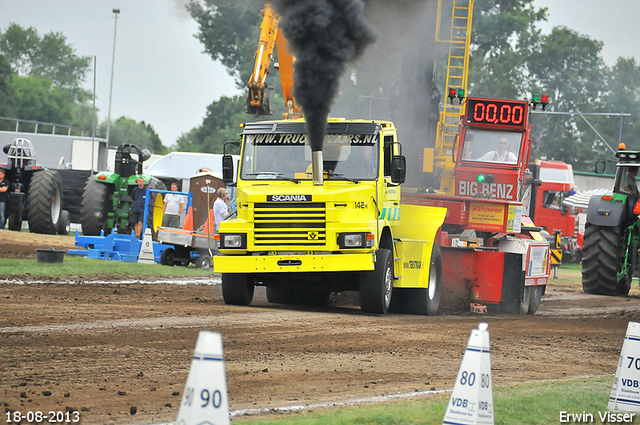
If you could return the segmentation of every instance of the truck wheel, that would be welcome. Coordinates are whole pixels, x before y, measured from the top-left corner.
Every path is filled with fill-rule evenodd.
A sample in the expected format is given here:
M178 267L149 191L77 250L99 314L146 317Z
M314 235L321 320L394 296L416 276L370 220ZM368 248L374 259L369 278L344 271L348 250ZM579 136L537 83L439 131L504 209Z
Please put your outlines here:
M197 259L195 263L196 268L201 269L207 270L211 270L213 268L212 265L212 258L207 254L201 254Z
M70 214L68 211L64 210L63 209L58 226L57 233L60 235L69 235L70 229Z
M172 248L167 248L162 251L160 261L162 265L173 266L175 265L175 260L174 262L175 254L175 250Z
M582 268L582 279L583 291L588 294L605 295L626 295L629 291L631 280L631 272L618 282L617 275L622 266L618 260L618 252L622 251L619 246L626 243L623 230L620 225L613 227L606 227L598 226L587 223L584 238Z
M528 314L531 301L532 292L533 288L532 286L525 286L524 289L521 301L520 308L520 314L523 315Z
M222 273L222 291L224 302L227 304L248 306L252 301L255 287L253 281L250 282L246 274L230 273Z
M408 314L427 315L433 315L437 314L441 297L442 289L442 260L440 247L434 244L431 256L428 288L415 288L407 289L403 296L404 312Z
M529 303L528 314L532 315L536 313L541 303L541 299L544 291L544 286L533 286L532 289Z
M380 248L376 255L376 262L374 271L361 273L360 286L361 309L366 312L370 313L383 314L387 313L391 300L393 285L393 264L391 260L391 253L388 249Z
M58 172L50 170L44 170L33 173L29 187L27 197L26 209L29 226L30 231L34 233L49 234L56 234L62 211L62 181Z
M294 300L293 291L288 288L275 287L271 286L267 286L266 291L266 295L268 303L279 304L293 304Z
M103 229L107 234L108 202L109 194L114 191L108 189L112 186L96 181L94 176L90 176L85 184L82 197L81 206L81 223L83 235L92 236L99 236Z

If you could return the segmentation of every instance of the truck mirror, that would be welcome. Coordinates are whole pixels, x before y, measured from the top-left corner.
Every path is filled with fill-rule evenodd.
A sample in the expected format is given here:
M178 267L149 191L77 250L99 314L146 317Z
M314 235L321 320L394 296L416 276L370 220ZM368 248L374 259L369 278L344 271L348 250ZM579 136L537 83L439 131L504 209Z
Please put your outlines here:
M141 158L142 162L147 161L151 156L151 154L149 150L147 149L143 149L141 153Z
M3 152L6 154L8 154L8 152L11 146L11 144L8 144L3 147Z
M597 160L595 166L595 173L599 174L603 174L605 173L606 163L604 160Z
M405 156L401 155L393 156L391 164L391 181L397 184L401 184L405 182L406 174L406 160Z
M233 159L231 155L225 154L222 159L222 168L223 180L225 184L229 184L233 182L234 168L233 163Z

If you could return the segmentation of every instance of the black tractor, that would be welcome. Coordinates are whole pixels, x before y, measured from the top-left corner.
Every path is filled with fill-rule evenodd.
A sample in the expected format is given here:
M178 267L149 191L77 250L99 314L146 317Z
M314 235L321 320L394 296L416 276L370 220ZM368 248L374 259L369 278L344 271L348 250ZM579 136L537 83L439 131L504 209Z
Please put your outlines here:
M57 171L46 169L36 163L36 153L31 142L27 139L17 138L10 144L4 146L3 151L9 160L5 163L0 163L0 168L5 171L5 178L9 183L9 194L5 214L8 219L8 226L10 230L21 231L23 220L28 220L30 232L45 234L69 234L70 217L68 211L62 210L62 180Z

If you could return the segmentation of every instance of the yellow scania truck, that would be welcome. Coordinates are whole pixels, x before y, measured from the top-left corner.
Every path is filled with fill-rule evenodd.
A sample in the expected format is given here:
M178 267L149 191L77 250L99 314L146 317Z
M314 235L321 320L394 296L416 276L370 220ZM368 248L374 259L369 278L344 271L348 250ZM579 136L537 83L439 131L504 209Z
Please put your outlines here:
M222 273L223 298L226 304L248 305L252 302L255 285L265 285L268 302L324 305L332 292L359 291L362 311L383 314L390 310L415 314L432 315L438 311L442 287L442 268L440 248L436 242L438 231L445 219L446 208L401 204L401 185L405 179L406 165L394 123L385 121L328 119L322 153L322 175L314 177L312 171L312 152L307 141L304 119L254 122L245 124L239 141L241 152L237 175L237 211L221 223L216 239L221 255L214 258L214 271ZM231 156L223 156L223 179L232 185L236 174Z

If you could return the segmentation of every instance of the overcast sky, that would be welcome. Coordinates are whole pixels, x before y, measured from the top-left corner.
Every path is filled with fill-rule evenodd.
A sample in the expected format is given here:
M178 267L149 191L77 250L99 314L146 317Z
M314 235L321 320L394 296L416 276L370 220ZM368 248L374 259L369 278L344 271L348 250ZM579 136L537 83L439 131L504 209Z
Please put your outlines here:
M24 27L35 26L41 36L50 31L62 32L80 56L97 56L96 90L100 121L106 119L109 107L109 95L115 18L112 9L119 8L121 12L118 17L111 120L124 116L153 125L165 146L171 146L180 135L201 124L208 104L224 95L239 94L232 79L220 64L213 62L196 39L197 25L184 10L184 0L0 0L0 29L5 30L10 23L14 22ZM635 24L640 16L640 0L533 0L536 7L549 7L549 23L542 26L546 33L555 25L563 25L604 42L603 57L610 66L618 56L633 56L640 59L640 26ZM85 87L92 89L93 75L89 73Z

